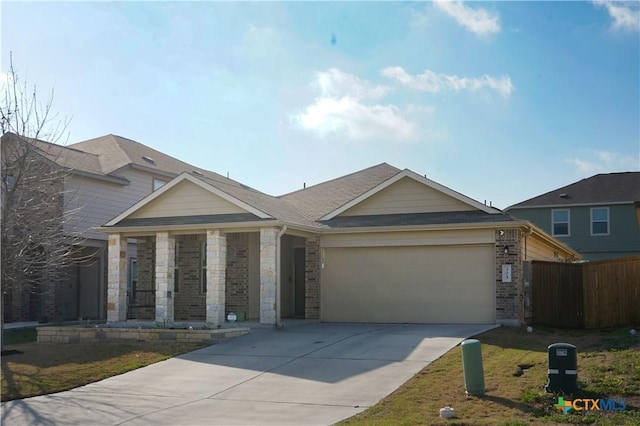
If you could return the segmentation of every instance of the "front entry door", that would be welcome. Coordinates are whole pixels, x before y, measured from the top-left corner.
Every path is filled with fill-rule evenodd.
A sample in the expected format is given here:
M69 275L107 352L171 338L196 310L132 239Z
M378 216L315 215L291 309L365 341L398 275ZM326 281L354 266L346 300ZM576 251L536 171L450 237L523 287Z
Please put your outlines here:
M296 247L294 250L294 311L295 317L301 318L305 318L305 265L306 255L304 247Z

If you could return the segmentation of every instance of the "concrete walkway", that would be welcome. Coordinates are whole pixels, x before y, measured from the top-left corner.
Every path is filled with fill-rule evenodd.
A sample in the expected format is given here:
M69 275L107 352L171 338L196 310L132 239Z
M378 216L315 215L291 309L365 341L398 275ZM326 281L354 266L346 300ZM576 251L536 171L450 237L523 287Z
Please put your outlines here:
M2 425L234 425L298 425L331 424L362 411L390 393L431 362L468 337L489 329L494 326L446 325L321 324L296 322L282 330L257 328L248 335L69 391L56 394L2 403Z

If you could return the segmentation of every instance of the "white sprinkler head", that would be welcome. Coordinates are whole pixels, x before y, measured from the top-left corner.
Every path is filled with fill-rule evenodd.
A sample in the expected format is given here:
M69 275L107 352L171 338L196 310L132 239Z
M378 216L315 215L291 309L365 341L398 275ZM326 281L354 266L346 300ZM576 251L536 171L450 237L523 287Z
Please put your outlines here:
M455 411L452 407L446 406L439 410L440 417L442 418L446 418L446 419L455 417Z

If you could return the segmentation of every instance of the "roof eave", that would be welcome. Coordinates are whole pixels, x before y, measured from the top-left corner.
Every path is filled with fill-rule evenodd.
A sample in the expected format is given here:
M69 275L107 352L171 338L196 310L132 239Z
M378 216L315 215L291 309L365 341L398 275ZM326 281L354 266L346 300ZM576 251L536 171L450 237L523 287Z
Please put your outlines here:
M268 219L267 220L240 222L214 223L204 224L164 225L128 226L104 226L93 228L94 231L109 234L147 235L151 235L157 232L194 231L213 229L220 229L225 230L236 229L255 230L267 227L287 226L287 234L309 237L318 234L320 230L316 228L274 219Z
M543 230L532 223L527 221L526 226L531 230L532 234L534 234L545 241L564 253L570 257L578 260L583 258L582 255L565 244L554 238Z
M578 207L600 206L615 205L619 205L632 204L636 201L617 201L613 202L605 202L583 203L561 204L534 205L517 205L511 206L505 209L505 213L510 210L536 209L555 208Z
M71 174L85 177L89 177L98 180L124 185L130 185L130 181L125 178L116 176L102 175L84 171L75 169L69 169Z
M504 229L524 226L525 222L519 221L509 221L507 222L466 223L448 224L405 225L381 226L355 227L335 228L323 227L321 231L324 234L351 233L382 232L405 231L443 230L474 229Z

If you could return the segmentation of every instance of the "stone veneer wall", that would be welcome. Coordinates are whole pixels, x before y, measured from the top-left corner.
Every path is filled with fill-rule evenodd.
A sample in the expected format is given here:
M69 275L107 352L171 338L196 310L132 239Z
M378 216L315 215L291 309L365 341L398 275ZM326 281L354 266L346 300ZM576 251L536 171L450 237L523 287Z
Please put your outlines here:
M226 273L225 296L225 314L230 312L243 313L247 317L249 313L249 266L248 253L249 233L231 233L227 234Z
M321 260L320 237L306 239L305 278L305 319L320 319L320 274Z
M175 320L179 321L183 320L202 321L206 321L206 315L205 292L202 291L202 283L201 279L202 271L201 265L202 245L205 240L205 234L201 235L180 235L176 236L177 245L178 252L176 261L177 269L177 283L174 289L175 294L174 303L174 312Z
M496 262L495 266L496 286L496 322L512 325L518 325L524 321L522 286L522 265L523 257L521 241L521 231L518 229L504 229L495 231L495 246ZM512 272L511 283L502 282L502 265L511 264ZM509 249L509 253L505 255L504 250L505 244Z
M205 343L212 344L249 333L250 329L245 327L214 329L153 329L89 327L38 327L37 332L37 343L79 343L83 341L97 342L106 340L125 341L169 341L185 343Z

